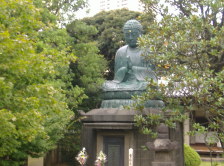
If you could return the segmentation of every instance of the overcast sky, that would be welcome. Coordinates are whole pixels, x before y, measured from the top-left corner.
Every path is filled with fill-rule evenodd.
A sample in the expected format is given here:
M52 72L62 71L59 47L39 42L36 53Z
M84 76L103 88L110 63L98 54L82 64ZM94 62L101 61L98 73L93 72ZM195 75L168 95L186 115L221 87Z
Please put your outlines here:
M99 3L99 0L88 0L89 7L87 8L82 9L77 12L76 15L77 18L82 18L87 16L91 16L95 15L97 11L96 10L97 7ZM91 8L91 10L88 9ZM90 11L89 12L89 13L86 12Z
M98 11L97 9L99 8L100 0L88 0L89 7L78 11L76 15L77 18L81 18L95 15ZM133 2L137 0L128 0L128 4L129 2L128 6L132 9L135 9L136 7L136 2ZM91 8L91 11L90 9L88 14L87 15L88 8ZM112 5L115 5L113 4L117 2L114 0L111 1L114 2ZM132 2L134 3L129 3Z

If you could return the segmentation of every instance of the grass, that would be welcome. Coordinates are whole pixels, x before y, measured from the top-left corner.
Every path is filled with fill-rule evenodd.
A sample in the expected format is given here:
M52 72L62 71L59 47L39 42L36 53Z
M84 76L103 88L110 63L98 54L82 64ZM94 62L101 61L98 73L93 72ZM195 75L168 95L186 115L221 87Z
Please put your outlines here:
M224 166L224 162L214 162L214 160L212 165L211 164L211 162L202 162L200 166L219 166Z

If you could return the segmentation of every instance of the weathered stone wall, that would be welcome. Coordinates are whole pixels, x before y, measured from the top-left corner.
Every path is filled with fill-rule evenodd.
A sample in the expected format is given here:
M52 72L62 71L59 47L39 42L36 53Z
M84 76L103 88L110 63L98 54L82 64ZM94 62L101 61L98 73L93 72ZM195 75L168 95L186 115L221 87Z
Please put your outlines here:
M138 166L151 166L151 161L153 161L154 157L154 153L150 150L143 149L142 145L143 146L145 146L145 143L153 140L148 136L141 134L140 134L138 130L133 130L134 134L134 165L136 166L140 165Z
M94 161L97 153L97 147L100 146L102 149L102 145L96 145L99 133L107 135L123 135L128 143L125 148L133 148L134 152L134 166L184 166L183 151L183 128L182 124L177 124L177 127L174 129L169 129L163 125L157 129L159 133L158 141L154 140L148 136L140 134L138 130L134 125L133 119L136 112L127 110L117 109L96 109L86 113L82 113L87 118L83 120L82 139L82 146L86 148L89 158L86 166L90 166L94 165ZM143 150L142 146L146 145L147 142L153 146L147 150ZM149 110L148 108L148 112L156 112L156 109ZM164 145L157 145L159 141L164 143ZM124 166L128 166L128 162L126 161ZM98 144L103 144L103 141L99 142L98 140ZM129 160L126 156L124 160ZM124 134L128 132L130 134ZM131 139L128 142L127 139Z

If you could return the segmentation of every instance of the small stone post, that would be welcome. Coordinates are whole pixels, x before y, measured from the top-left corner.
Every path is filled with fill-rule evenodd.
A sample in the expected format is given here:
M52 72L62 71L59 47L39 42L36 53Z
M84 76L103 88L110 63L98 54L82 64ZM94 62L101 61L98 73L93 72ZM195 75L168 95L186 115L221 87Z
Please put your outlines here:
M129 166L133 166L133 149L131 147L129 150Z
M153 151L155 156L154 161L152 161L152 166L177 166L175 163L173 150L174 151L178 147L178 143L175 141L171 141L169 138L169 131L168 127L163 124L161 124L158 128L157 130L158 134L158 138L156 139L152 142L147 142L146 144L147 148Z

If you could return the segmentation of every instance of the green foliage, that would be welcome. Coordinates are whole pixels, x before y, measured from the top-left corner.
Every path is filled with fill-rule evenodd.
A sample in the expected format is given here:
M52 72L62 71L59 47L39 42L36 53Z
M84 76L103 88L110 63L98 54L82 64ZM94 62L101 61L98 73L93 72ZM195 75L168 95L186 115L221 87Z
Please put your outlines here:
M66 101L70 109L74 109L78 107L78 105L82 103L83 99L87 98L87 97L84 93L84 89L78 86L74 86L73 87L72 82L74 79L74 74L71 70L70 68L70 64L75 62L77 58L74 53L74 52L72 48L73 40L67 33L65 29L60 29L56 27L54 27L47 30L40 32L38 36L39 38L39 42L37 43L37 47L36 51L39 53L44 53L55 65L56 66L55 77L62 87L63 90L66 95Z
M144 134L149 135L153 138L156 138L158 133L154 132L155 127L158 125L159 125L160 121L163 119L162 115L158 114L149 114L145 116L142 115L136 116L135 115L134 120L136 124L135 125L140 128L141 132ZM149 126L151 127L148 127Z
M98 32L96 28L92 25L88 25L84 22L82 21L76 20L66 26L66 28L69 34L74 38L74 42L75 44L82 43L86 43L93 40L93 36L97 34Z
M55 147L56 143L61 139L65 131L69 131L66 135L66 138L71 140L70 131L74 131L75 135L72 135L73 143L76 142L75 146L78 150L80 131L80 124L74 123L78 118L71 110L75 112L78 107L87 96L85 93L89 90L92 94L98 91L97 87L102 83L102 76L106 63L104 63L102 56L98 54L98 49L94 43L87 43L88 39L80 34L75 36L80 40L74 43L74 37L69 36L65 29L61 29L57 27L58 17L52 14L58 10L57 16L60 16L61 11L65 10L70 7L62 0L58 1L18 0L2 0L0 7L0 105L0 165L6 166L17 165L22 165L28 156L37 157L42 156L51 149ZM71 64L75 64L79 62L79 67L80 73L74 73ZM67 144L65 140L60 140L61 145ZM76 7L80 6L79 2L84 1L75 1ZM96 33L96 29L92 27L93 33ZM88 26L84 26L79 30L84 29ZM87 36L92 36L90 31ZM64 146L67 148L72 146Z
M79 151L81 147L81 130L82 126L81 122L74 122L73 124L72 122L68 128L68 130L65 134L64 138L59 141L58 145L61 155L60 154L61 162L69 162L74 163L74 156L76 156ZM75 165L77 165L76 163Z
M84 44L85 43L81 44L77 44L75 48L79 48L76 52L77 55L80 55L79 59L77 61L79 65L78 68L81 74L79 78L81 82L79 84L78 82L76 83L85 87L88 92L93 93L97 91L103 82L104 80L102 77L102 71L103 73L106 65L106 61L104 60L102 55L97 54L98 52L98 50L94 43L90 43Z
M100 94L100 87L101 87L103 82L104 82L103 74L105 70L107 65L106 61L102 55L98 54L99 51L95 43L83 43L81 44L77 44L75 48L76 48L76 54L80 56L78 58L76 62L77 63L71 64L71 68L72 70L75 74L73 82L73 85L77 85L84 88L85 93L88 97L82 105L82 109L87 110L91 109L92 108L97 108L100 100L99 96Z
M199 154L193 149L188 145L184 144L184 154L185 166L200 166L201 162L201 160Z
M82 68L81 71L84 72L82 76L79 71L73 69L73 64L78 64L81 60L80 54L84 47L78 45L78 43L85 45L85 43L88 43L88 39L84 36L90 36L90 32L81 33L79 32L88 28L87 26L83 26L81 24L77 24L75 28L78 32L75 36L71 36L67 33L66 29L62 29L52 26L39 33L39 41L37 44L37 51L45 54L56 66L55 78L60 85L66 95L66 102L68 106L76 115L68 126L66 126L66 132L64 138L60 140L58 144L60 153L63 153L62 160L65 161L69 161L77 152L80 148L80 133L81 125L79 121L78 123L79 117L77 111L82 103L84 99L88 100L87 86L90 86L94 84L96 80L92 77L88 79L92 80L83 85L81 79L88 72L88 66ZM97 49L95 45L91 45L88 47L93 48L86 52L82 52L84 56L94 54L96 60L98 56L94 51L94 49ZM96 64L94 60L91 61L91 57L86 59L89 65ZM95 71L99 76L102 80L102 76L98 73L98 70L92 69L92 71ZM95 91L93 92L99 91L95 85L94 87ZM85 64L85 59L83 59L83 64ZM100 66L101 62L96 65ZM79 26L82 28L77 28Z
M147 10L161 16L160 20L156 21L148 27L148 33L139 40L139 45L144 49L150 52L147 57L157 68L157 74L160 80L162 80L157 89L150 88L146 94L144 100L159 98L165 102L165 106L164 110L171 110L173 116L169 120L173 121L186 119L183 115L185 113L190 113L193 111L203 111L208 121L206 132L212 131L216 131L220 140L224 142L223 131L223 117L224 113L223 102L223 86L224 72L223 65L224 51L224 42L223 38L224 34L224 13L224 4L222 0L210 1L203 0L199 1L180 1L165 1L173 8L171 9L165 4L160 4L156 1L151 0L149 1L142 0L147 6ZM170 11L175 9L177 12L173 13ZM202 128L197 129L201 130Z
M114 65L114 59L117 49L125 44L122 29L125 22L131 19L135 19L142 20L143 25L147 25L152 19L151 17L145 17L138 12L130 11L126 9L121 9L117 10L114 10L106 12L104 11L99 13L92 17L88 18L84 18L82 21L86 22L89 25L95 26L97 28L98 32L95 36L94 38L98 43L101 55L102 53L109 63L109 73L107 73L107 79L112 79L113 77Z
M104 80L103 76L106 69L107 63L103 56L99 54L99 50L97 47L96 43L92 41L93 36L97 33L96 27L90 26L83 22L78 20L76 20L67 26L67 30L72 38L73 36L74 42L73 47L75 55L78 57L75 63L70 64L71 69L74 74L74 78L72 82L74 86L78 86L84 88L84 92L88 97L88 99L85 99L83 103L81 104L79 109L88 110L92 108L96 108L99 107L100 98L99 96L100 92L100 88Z
M69 68L70 62L74 62L76 58L71 48L72 39L65 30L56 28L55 24L46 24L48 18L52 16L49 12L47 17L42 13L42 9L38 9L33 5L31 0L23 1L25 0L2 0L0 7L0 98L0 165L21 165L28 156L36 157L43 156L46 152L55 147L58 140L62 138L64 132L73 115L71 108L77 108L77 105L81 103L85 96L83 89L77 86L74 87L71 83L73 76ZM42 22L44 17L46 22Z
M42 21L46 22L54 20L64 24L64 23L74 19L75 15L74 13L81 8L85 7L87 4L87 0L33 0L35 6L39 8L41 8L41 12L44 16Z

